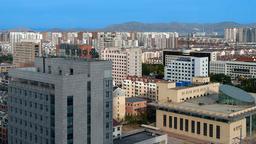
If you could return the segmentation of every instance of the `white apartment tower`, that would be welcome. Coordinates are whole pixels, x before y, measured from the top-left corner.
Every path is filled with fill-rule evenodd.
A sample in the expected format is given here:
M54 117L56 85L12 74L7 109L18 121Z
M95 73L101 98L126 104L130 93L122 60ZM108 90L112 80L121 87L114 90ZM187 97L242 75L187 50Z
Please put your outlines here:
M123 80L128 76L136 76L141 77L142 75L142 64L141 60L142 50L139 48L131 48L127 49L115 48L105 48L101 50L101 59L106 60L111 60L112 62L112 73L114 82L118 85L122 84L122 80Z

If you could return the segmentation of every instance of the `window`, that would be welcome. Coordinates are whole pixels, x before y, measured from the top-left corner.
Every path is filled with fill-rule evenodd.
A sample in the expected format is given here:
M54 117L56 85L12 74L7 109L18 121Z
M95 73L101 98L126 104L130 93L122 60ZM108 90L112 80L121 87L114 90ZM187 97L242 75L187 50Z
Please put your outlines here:
M169 128L172 128L172 116L169 116Z
M180 130L183 130L183 118L180 118Z
M209 136L212 137L213 137L213 125L211 123L209 126Z
M185 119L185 131L188 132L189 126L188 127L189 123L188 119Z
M219 139L220 139L220 126L216 126L216 138Z
M204 123L203 130L204 128L203 132L204 136L207 136L207 123Z
M201 126L200 127L200 122L197 122L197 134L200 134L200 130Z
M195 133L195 121L192 120L191 123L191 132L194 133Z
M71 68L70 69L70 75L73 75L74 74L74 70Z
M166 115L163 115L163 126L166 127Z
M177 117L174 117L174 129L177 129Z

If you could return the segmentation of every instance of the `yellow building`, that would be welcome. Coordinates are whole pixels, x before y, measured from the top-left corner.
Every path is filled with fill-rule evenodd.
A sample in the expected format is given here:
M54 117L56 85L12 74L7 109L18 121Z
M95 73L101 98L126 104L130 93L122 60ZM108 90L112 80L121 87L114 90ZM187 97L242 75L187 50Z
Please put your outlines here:
M27 67L32 66L34 65L35 57L41 55L41 48L40 44L38 44L34 42L27 42L23 41L25 42L16 43L14 46L13 63L14 66L17 67Z
M215 83L199 84L186 87L176 87L175 83L163 82L157 82L157 101L162 102L183 102L190 99L200 97L218 93L219 89L219 83Z
M126 114L125 107L125 93L121 88L115 87L113 93L113 119L114 119L120 122L121 121L125 119L125 112Z
M249 126L249 135L252 131L252 117L256 112L255 100L251 95L237 88L226 85L220 85L217 83L208 83L203 81L201 84L184 87L178 89L173 85L160 83L158 89L160 101L149 104L156 107L156 127L167 133L181 136L185 139L193 139L201 143L208 143L229 144L238 143L247 136L247 123Z

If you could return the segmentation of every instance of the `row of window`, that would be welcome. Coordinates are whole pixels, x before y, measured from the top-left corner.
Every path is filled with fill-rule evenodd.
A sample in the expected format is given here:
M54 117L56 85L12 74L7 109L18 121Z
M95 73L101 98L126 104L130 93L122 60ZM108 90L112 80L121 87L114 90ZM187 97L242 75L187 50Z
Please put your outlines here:
M178 119L179 121L179 130L187 132L195 133L199 135L203 134L204 136L208 136L213 138L213 134L214 130L213 131L214 127L213 124L201 123L202 122L192 120L190 121L187 119L179 118L171 116L169 116L168 121L168 126L167 125L167 115L163 115L163 126L166 127L170 127L169 128L178 130ZM221 135L220 134L220 126L216 125L216 129L215 130L216 134L215 135L217 139L220 139ZM203 128L203 132L201 132L201 127ZM189 126L190 124L190 128L189 130Z
M17 88L10 87L10 91L12 94L16 94L18 96L29 96L29 98L33 98L32 97L35 99L48 101L49 100L49 96L48 94L44 94L30 91L24 90Z

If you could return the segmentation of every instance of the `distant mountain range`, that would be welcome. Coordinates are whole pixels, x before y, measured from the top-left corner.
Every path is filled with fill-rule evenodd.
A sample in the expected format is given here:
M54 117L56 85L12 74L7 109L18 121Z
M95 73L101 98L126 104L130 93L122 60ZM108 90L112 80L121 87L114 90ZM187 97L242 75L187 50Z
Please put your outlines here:
M9 31L17 31L15 30L22 31L33 31L31 30L38 31L111 31L126 32L130 31L149 32L175 32L182 33L201 32L205 32L209 33L214 32L223 33L225 28L232 27L256 27L256 23L244 24L242 24L234 22L229 22L209 23L203 23L205 24L199 23L180 23L176 22L168 23L151 23L131 22L126 22L128 23L117 24L111 25L104 28L98 29L75 28L65 29L60 28L48 29L32 29L24 28L12 29Z

